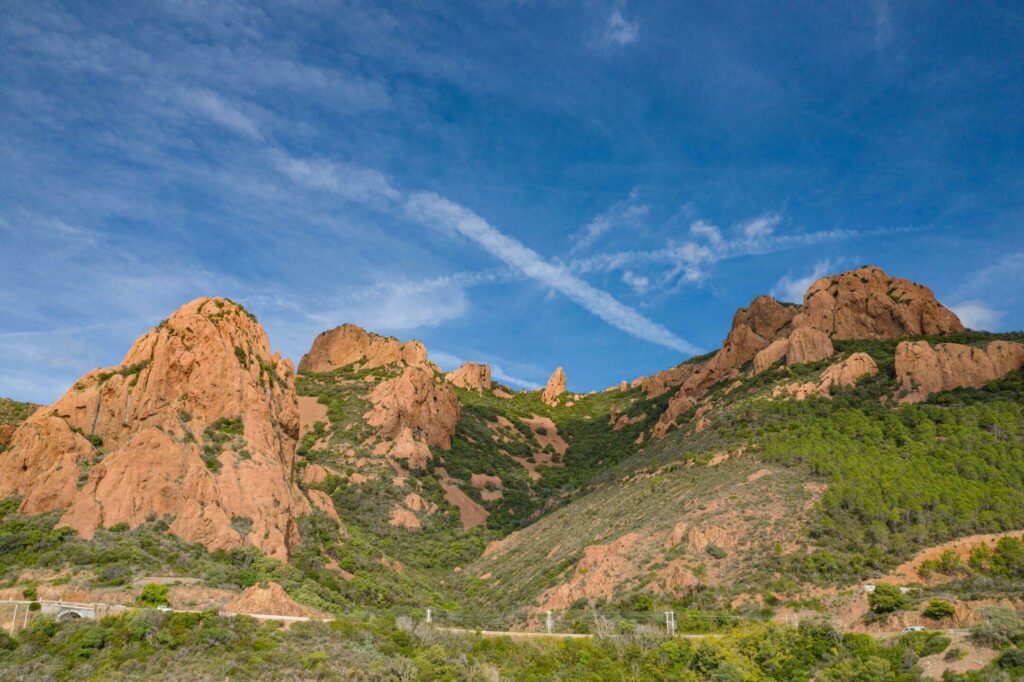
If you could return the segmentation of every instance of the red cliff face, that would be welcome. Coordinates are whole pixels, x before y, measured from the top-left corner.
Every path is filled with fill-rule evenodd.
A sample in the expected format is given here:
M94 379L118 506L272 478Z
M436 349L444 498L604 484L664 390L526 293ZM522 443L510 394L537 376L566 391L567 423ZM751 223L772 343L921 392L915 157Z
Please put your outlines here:
M16 494L23 498L20 510L27 515L65 508L60 523L90 538L97 527L126 523L134 527L150 518L173 517L170 532L215 551L250 544L282 560L298 540L295 519L310 508L293 480L294 454L299 424L291 362L271 352L265 331L242 307L226 299L200 298L185 305L135 343L119 366L88 373L52 406L40 410L17 428L7 452L0 459L0 496Z
M993 341L985 347L975 347L959 344L937 344L933 346L925 341L899 343L896 351L895 362L897 378L900 387L897 396L900 402L922 402L932 393L964 387L979 388L1024 366L1024 345L1006 341Z

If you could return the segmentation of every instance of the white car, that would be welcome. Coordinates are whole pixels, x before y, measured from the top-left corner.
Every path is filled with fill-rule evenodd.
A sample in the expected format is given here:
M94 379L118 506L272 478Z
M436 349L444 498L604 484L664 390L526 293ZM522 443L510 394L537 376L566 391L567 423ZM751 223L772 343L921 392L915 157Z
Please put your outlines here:
M157 610L160 611L168 612L172 610L169 606L163 605L159 605L161 606L157 606Z
M904 628L904 632L910 633L911 632L922 632L927 629L923 626L908 626Z

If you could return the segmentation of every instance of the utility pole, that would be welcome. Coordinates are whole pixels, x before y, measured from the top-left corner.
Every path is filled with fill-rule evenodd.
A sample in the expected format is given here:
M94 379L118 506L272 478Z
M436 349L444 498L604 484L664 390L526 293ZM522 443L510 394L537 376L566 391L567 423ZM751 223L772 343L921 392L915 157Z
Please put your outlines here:
M15 606L14 613L12 617L11 627L10 628L12 638L15 633L16 620L19 606L16 602Z
M426 622L428 623L432 623L432 612L430 608L426 608Z
M674 616L674 611L665 611L665 619L667 632L669 637L674 637L676 629L676 624Z

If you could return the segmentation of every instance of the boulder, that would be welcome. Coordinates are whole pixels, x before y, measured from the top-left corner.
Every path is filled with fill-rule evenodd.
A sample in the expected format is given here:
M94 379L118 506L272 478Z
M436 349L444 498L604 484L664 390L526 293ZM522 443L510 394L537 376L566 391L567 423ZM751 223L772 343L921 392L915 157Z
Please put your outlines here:
M566 392L566 376L564 370L559 366L551 375L542 393L541 397L543 402L549 405L556 405L558 397Z
M309 352L302 357L298 368L298 372L329 372L340 367L355 364L361 369L373 368L398 363L414 366L424 365L428 363L426 348L418 341L402 342L395 338L383 336L368 332L356 325L346 324L324 332L316 337Z
M833 386L844 387L852 386L863 377L878 374L878 368L871 356L863 352L857 352L840 362L831 365L823 372L818 384L829 388Z
M445 375L448 381L454 385L463 388L480 392L492 389L491 372L490 365L473 362L467 362L455 370Z
M299 421L291 362L271 352L265 331L242 306L222 298L201 298L190 302L134 343L120 366L89 372L54 404L35 413L16 430L8 451L0 460L0 496L21 495L20 511L29 515L65 508L59 523L90 539L96 528L125 523L134 527L153 517L173 517L170 532L215 551L252 544L267 554L284 560L299 539L295 519L310 509L294 480L294 460Z
M795 329L788 338L788 349L786 355L786 364L791 365L821 361L829 357L834 353L832 341L827 334L820 330L808 327Z
M979 388L1024 366L1024 345L1006 341L993 341L985 347L975 347L959 344L937 344L933 347L927 341L901 342L896 349L895 364L899 388L897 396L900 402L922 402L932 393L964 387Z

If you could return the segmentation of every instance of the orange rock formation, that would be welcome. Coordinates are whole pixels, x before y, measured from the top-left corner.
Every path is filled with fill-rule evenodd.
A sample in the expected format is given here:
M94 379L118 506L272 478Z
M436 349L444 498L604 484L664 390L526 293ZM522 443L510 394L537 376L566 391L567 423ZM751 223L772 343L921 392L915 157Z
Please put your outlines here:
M215 551L250 544L277 558L287 559L288 549L298 541L295 519L310 508L293 480L294 453L299 424L291 362L271 352L265 331L244 308L226 299L200 298L185 305L135 343L118 367L90 371L53 405L36 413L16 430L9 451L0 461L0 497L18 493L23 499L19 510L27 515L65 508L59 525L71 527L88 539L97 527L126 523L135 527L151 517L172 516L171 532Z
M954 344L937 344L933 347L925 341L899 343L895 358L900 402L922 402L932 393L963 387L979 388L990 382L1024 366L1024 345L1005 341L993 341L983 348Z

